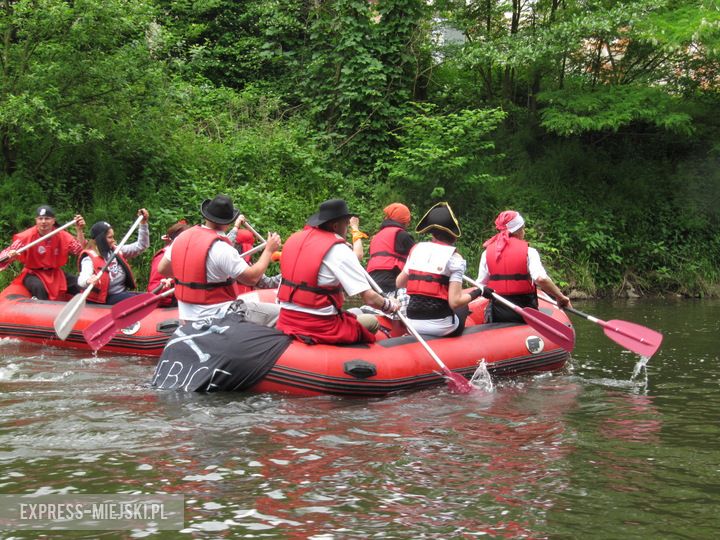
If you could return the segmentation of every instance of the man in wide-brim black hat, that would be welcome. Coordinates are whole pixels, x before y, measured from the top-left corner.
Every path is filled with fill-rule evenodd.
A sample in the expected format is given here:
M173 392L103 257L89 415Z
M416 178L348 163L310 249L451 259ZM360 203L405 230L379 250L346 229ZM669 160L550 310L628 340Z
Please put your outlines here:
M368 281L366 272L346 241L350 218L356 215L350 211L346 202L341 199L331 199L321 203L317 212L308 218L306 227L290 236L285 244L281 260L282 281L278 293L281 310L277 328L290 335L309 343L354 343L375 341L375 332L378 326L377 319L371 315L356 316L342 310L345 293L349 296L361 295L364 303L388 313L397 311L397 304L375 292Z
M175 295L178 300L179 317L186 322L213 317L222 317L240 293L250 290L264 274L271 259L272 253L281 247L281 239L277 233L270 233L263 251L255 264L249 265L240 255L224 233L240 214L229 196L221 194L202 202L200 212L205 219L204 224L193 227L181 233L166 250L158 266L158 271L162 274L175 279ZM268 326L274 326L280 308L274 304L253 302L245 302L248 306L248 320Z
M461 234L459 223L447 201L436 204L425 214L416 227L417 233L428 233L432 235L432 242L419 242L411 250L407 261L396 281L397 288L406 287L410 299L408 304L407 315L415 329L422 334L441 336L454 336L462 333L468 312L467 305L481 294L478 289L470 293L464 293L462 289L463 279L466 269L466 262L455 248L455 242Z

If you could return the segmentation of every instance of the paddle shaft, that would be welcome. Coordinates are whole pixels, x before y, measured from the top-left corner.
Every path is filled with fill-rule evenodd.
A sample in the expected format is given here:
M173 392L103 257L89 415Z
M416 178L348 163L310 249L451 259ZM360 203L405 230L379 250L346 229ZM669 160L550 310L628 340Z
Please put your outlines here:
M649 352L645 347L651 347L651 356L656 351L662 340L662 335L654 330L636 324L618 320L606 321L568 306L563 309L601 326L605 331L606 335L618 343L619 338L613 338L612 333L617 334L638 342L638 346L634 346L621 340L620 344L634 352L644 355ZM544 299L557 306L558 302L546 294L543 295Z
M75 224L75 220L73 220L51 231L43 236L16 250L17 254L19 254L44 241L50 238L61 231L66 229ZM5 262L9 257L6 256L0 257L0 263Z
M92 290L94 284L88 284L82 293L72 298L56 317L54 321L54 326L56 333L61 340L65 340L71 331L76 322L80 312L85 305L87 298ZM96 275L101 276L111 263L115 259L130 236L139 225L143 218L142 214L136 220L118 245L117 245L110 258Z
M98 278L105 272L118 255L123 247L137 227L138 227L144 216L140 215L117 245L111 256L100 270L95 274ZM87 298L92 288L93 284L88 284L83 292L84 297Z
M404 314L399 311L396 313L400 319L413 336L419 341L433 359L440 367L444 374L454 374L444 363L415 329ZM365 274L368 281L374 290L379 294L384 296L384 292L366 270Z
M160 294L155 294L163 287L160 285L148 294L154 295L140 302L137 302L137 297L132 297L124 300L114 306L112 312L114 319L124 319L134 313L139 312L147 307L159 302L162 298L169 296L174 293L174 287L165 291ZM253 254L264 249L266 243L263 243L239 255L243 257ZM134 323L148 314L140 312L139 317L122 323L123 326ZM129 304L129 307L123 308L123 304Z
M571 329L558 321L546 316L537 310L530 308L522 308L511 302L493 291L492 295L494 299L505 305L523 317L526 323L545 335L567 350L571 350L574 346L574 336ZM476 281L464 274L463 279L484 292L484 287Z
M262 242L265 242L265 238L256 231L249 222L245 221L244 223L244 227L246 228L255 235L257 239L258 239Z

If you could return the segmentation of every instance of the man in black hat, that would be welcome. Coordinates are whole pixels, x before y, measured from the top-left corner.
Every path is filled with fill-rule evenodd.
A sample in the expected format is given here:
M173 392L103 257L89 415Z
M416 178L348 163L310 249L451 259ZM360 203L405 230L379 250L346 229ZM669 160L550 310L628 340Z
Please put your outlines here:
M416 229L418 233L431 233L433 242L420 242L412 248L405 266L398 276L396 283L398 288L407 287L407 292L410 297L407 310L407 316L416 330L422 334L437 336L453 336L461 334L468 314L467 305L481 294L479 289L465 294L462 289L463 279L466 269L466 262L457 251L454 244L461 233L459 224L448 203L442 202L433 206L418 223Z
M378 325L377 319L372 315L355 315L342 311L345 293L349 296L360 294L364 303L388 313L394 313L399 308L394 301L384 298L373 290L367 279L367 274L345 239L352 215L343 199L333 199L321 203L318 212L310 216L304 229L293 234L286 242L281 259L282 282L277 294L281 309L277 327L284 332L308 343L346 343L373 342Z
M54 210L48 204L37 207L34 226L14 235L12 244L0 253L0 257L3 261L0 270L15 259L19 259L26 267L14 282L25 286L33 297L43 300L64 300L67 294L78 294L77 277L62 270L63 266L67 263L69 255L78 255L85 246L84 228L85 222L81 214L74 216L76 234L75 238L63 229L30 248L19 252L25 246L48 235L56 228L56 218Z
M224 234L241 212L234 207L231 198L222 194L201 203L200 212L205 219L204 224L193 227L180 234L166 250L157 270L162 274L175 279L175 295L178 300L179 316L183 321L192 321L213 317L222 317L238 295L257 283L264 274L273 253L281 247L281 237L276 233L270 233L263 251L257 261L251 266L243 259ZM268 326L274 325L279 311L279 305L256 302L245 302L248 320Z

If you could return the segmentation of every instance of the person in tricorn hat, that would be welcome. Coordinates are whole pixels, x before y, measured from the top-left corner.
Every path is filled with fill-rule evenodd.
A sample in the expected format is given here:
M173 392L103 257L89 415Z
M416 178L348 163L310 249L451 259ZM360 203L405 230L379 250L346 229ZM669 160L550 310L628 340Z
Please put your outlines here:
M90 230L90 240L79 260L80 272L78 278L78 284L82 289L92 284L93 288L88 297L88 301L96 303L114 304L141 293L134 290L136 286L134 276L127 260L138 256L148 248L150 243L148 222L149 214L145 208L140 208L136 214L143 217L138 230L138 238L136 242L122 246L117 257L111 261L106 271L99 278L97 274L111 257L117 245L112 226L106 221L95 222Z
M278 299L281 309L277 327L285 333L309 343L349 343L374 342L378 324L374 315L355 315L342 310L345 292L348 296L360 295L366 304L388 313L394 313L398 307L394 301L384 298L372 289L364 269L345 240L352 215L343 199L331 199L320 204L318 212L310 216L304 229L295 233L286 241L281 260L282 281L278 291Z
M178 300L179 318L186 322L215 317L222 317L243 289L236 285L254 286L262 276L271 260L272 253L281 247L281 237L275 232L270 233L263 251L255 264L250 267L224 235L228 228L238 217L241 212L235 208L230 197L222 194L202 202L200 209L205 224L195 226L181 233L166 250L158 266L159 273L176 279L175 295ZM272 327L277 319L280 307L274 304L244 301L247 320Z
M525 241L525 220L517 211L507 210L500 213L495 220L496 229L500 232L484 243L485 250L482 254L479 267L478 282L483 285L490 285L491 289L520 307L538 307L536 286L557 298L558 305L565 307L570 305L570 300L549 277L543 266L538 252ZM523 317L502 304L491 299L485 318L489 322L524 322Z
M419 242L411 250L406 264L396 280L397 288L407 287L407 292L410 297L407 310L407 316L418 333L436 336L454 336L462 333L468 313L467 304L480 295L479 289L466 294L462 288L463 278L466 268L466 262L456 249L454 244L461 234L460 226L448 203L442 202L436 204L425 214L416 227L417 233L431 233L432 242Z
M385 293L390 293L396 289L396 279L406 262L409 253L416 242L407 231L407 227L410 225L411 215L409 208L404 204L396 202L385 207L383 211L384 219L380 225L379 231L372 237L370 243L367 269L371 276Z
M77 285L77 277L61 268L67 263L69 255L77 255L81 253L86 243L84 232L85 221L80 214L74 216L76 234L75 238L64 229L51 237L20 253L20 249L48 234L56 228L56 218L54 210L49 205L41 205L36 210L35 225L14 235L12 244L0 253L1 265L0 270L18 258L25 267L14 282L25 286L33 297L42 300L64 300L67 294L76 294L80 291Z
M152 259L147 291L152 291L161 285L166 289L174 285L172 278L165 277L158 271L158 267L167 248L173 241L178 236L183 232L191 227L185 219L181 219L168 228L166 234L161 237L165 245L155 253ZM177 299L172 294L163 298L158 305L164 307L177 305Z

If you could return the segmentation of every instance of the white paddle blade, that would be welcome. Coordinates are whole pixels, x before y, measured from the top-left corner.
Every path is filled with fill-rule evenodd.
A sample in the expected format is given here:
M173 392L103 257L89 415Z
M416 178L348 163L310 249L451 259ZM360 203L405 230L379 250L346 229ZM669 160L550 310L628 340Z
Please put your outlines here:
M75 296L71 299L54 320L54 328L57 335L61 340L65 340L71 332L85 304L87 294L86 296L84 293Z

